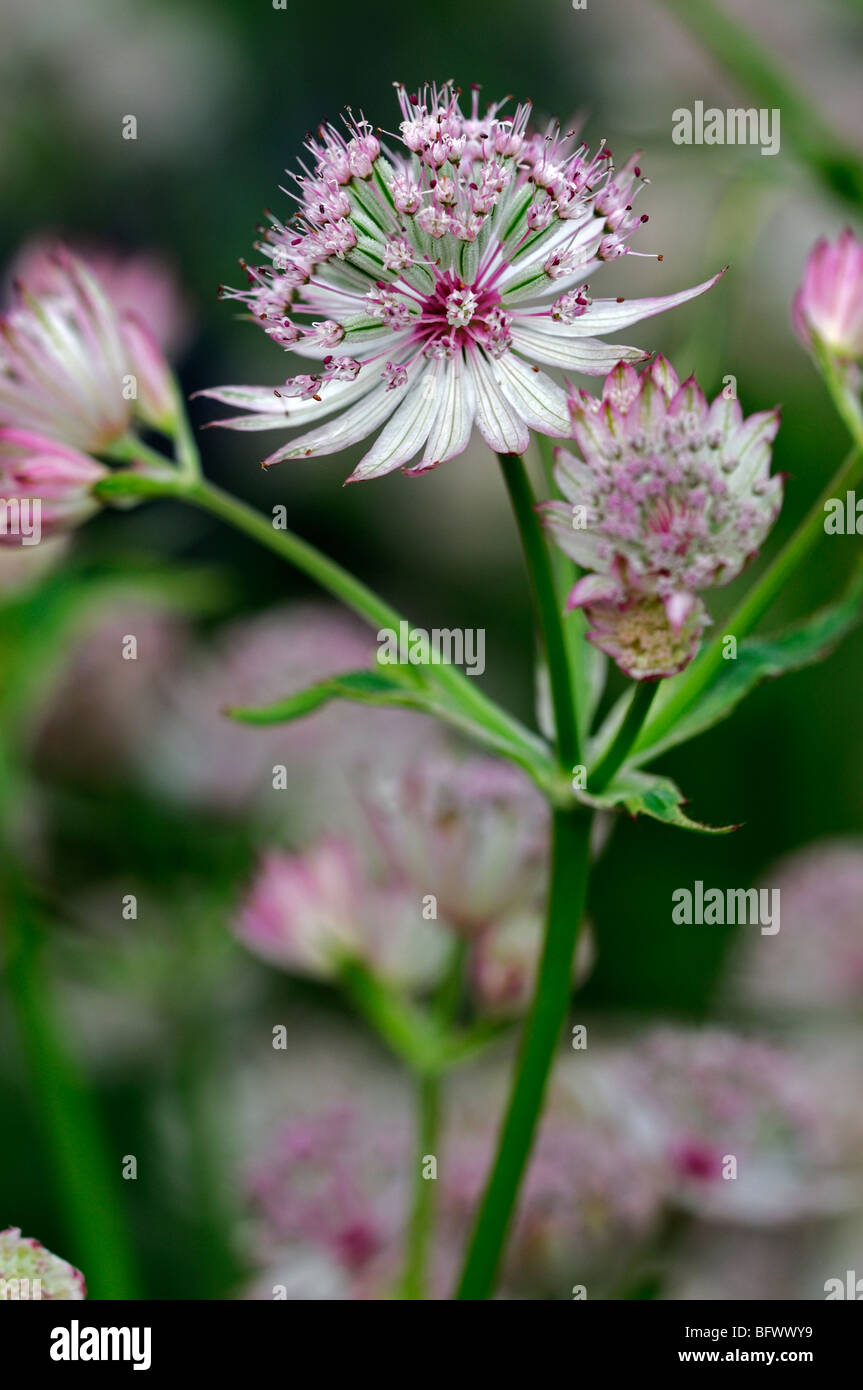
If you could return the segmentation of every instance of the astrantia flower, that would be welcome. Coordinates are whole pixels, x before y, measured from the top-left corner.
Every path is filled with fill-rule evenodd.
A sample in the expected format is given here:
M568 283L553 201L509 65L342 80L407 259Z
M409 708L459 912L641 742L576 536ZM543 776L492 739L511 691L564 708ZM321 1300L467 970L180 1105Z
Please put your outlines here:
M863 244L855 238L850 228L846 228L833 244L823 238L817 242L807 260L801 285L794 300L792 317L795 331L806 346L811 346L814 333L827 348L841 358L855 360L863 357Z
M498 1015L516 1015L526 1012L533 995L543 942L543 914L540 906L536 910L520 912L495 923L480 933L472 943L468 964L468 974L472 992L479 1009ZM589 923L584 923L580 932L573 968L574 985L581 985L590 974L596 959L595 939Z
M547 849L547 808L542 797L524 775L509 764L481 757L460 761L443 755L416 760L401 776L378 786L369 801L373 821L394 871L410 879L421 895L434 895L440 916L453 926L470 933L534 901L544 878Z
M0 1232L0 1299L30 1299L79 1301L86 1298L86 1288L83 1275L66 1261L54 1255L33 1238L23 1238L19 1228L8 1228Z
M259 248L270 264L246 268L251 287L228 295L246 305L276 343L310 360L310 369L277 389L222 386L202 394L250 412L218 423L243 430L298 427L304 432L265 462L333 453L383 430L350 477L354 480L374 478L421 458L409 472L421 472L464 451L474 423L490 448L502 453L523 453L531 428L556 437L569 433L565 393L536 363L601 376L618 360L642 360L647 354L635 348L607 345L596 336L617 331L702 293L715 279L674 295L645 300L596 299L589 282L603 263L629 252L629 237L647 217L634 214L633 202L644 182L634 158L617 170L604 143L594 155L554 124L545 132L528 131L529 104L504 117L498 103L481 113L475 89L469 114L462 112L458 93L449 84L411 96L398 87L402 119L390 149L383 146L367 121L346 116L344 133L329 125L307 143L312 166L296 176L299 210L288 226L273 216Z
M768 1044L717 1029L694 1030L661 1028L640 1037L637 1046L621 1049L617 1059L620 1106L640 1132L646 1153L663 1154L670 1167L672 1200L705 1216L767 1224L841 1207L850 1197L845 1174L849 1157L833 1115L805 1059ZM737 1161L736 1177L729 1177L729 1157Z
M745 420L738 401L721 395L709 406L693 377L681 386L671 366L661 357L640 375L623 362L605 380L601 401L578 389L571 397L573 434L582 454L578 457L559 449L555 477L566 501L549 501L539 508L557 544L587 572L573 587L568 606L585 609L591 641L610 655L628 676L642 680L674 675L694 657L708 615L696 591L729 583L758 550L781 508L782 477L770 474L771 444L778 427L778 411L760 412Z
M358 851L349 841L330 836L298 855L272 849L262 859L236 920L235 931L244 944L257 954L289 971L324 979L334 976L341 956L358 957L384 977L399 985L421 989L439 978L451 944L435 922L422 919L420 896L400 883L374 881Z
M109 473L106 467L84 454L30 431L17 429L0 429L0 495L6 507L6 524L0 528L0 545L32 544L21 525L11 525L10 503L16 502L19 508L29 504L32 520L38 515L39 535L54 536L72 529L98 510L100 505L93 493L93 487Z
M68 249L92 271L117 313L134 315L144 323L163 351L171 357L180 351L188 339L190 328L189 310L171 266L158 256L145 252L124 253L111 246L74 242ZM10 272L10 281L23 283L32 295L55 293L62 288L62 270L58 266L56 241L40 238L27 242L18 253Z
M25 283L19 284L13 306L0 320L0 425L29 430L90 453L101 453L128 430L134 417L160 428L170 423L174 405L172 379L149 329L132 315L118 313L90 268L61 247L55 255L55 275L43 293L33 293Z

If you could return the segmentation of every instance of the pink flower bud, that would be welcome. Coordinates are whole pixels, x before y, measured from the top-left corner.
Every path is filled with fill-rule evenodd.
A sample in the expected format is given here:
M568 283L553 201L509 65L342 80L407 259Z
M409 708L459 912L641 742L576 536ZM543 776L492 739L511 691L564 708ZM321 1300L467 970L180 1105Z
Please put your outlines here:
M794 329L804 345L811 346L814 333L830 351L845 359L863 358L863 243L857 241L851 229L847 227L833 244L822 238L818 241L807 259L802 282L793 303L792 316Z
M37 543L43 534L53 535L70 530L89 518L100 507L91 489L108 475L108 469L88 456L42 436L25 430L0 429L0 544L25 545Z

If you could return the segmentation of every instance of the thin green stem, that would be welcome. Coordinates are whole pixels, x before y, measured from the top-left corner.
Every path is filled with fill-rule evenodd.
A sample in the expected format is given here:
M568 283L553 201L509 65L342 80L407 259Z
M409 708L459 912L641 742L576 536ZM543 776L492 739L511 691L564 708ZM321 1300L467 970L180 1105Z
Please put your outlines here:
M580 762L580 738L568 657L562 626L561 611L546 543L535 509L535 500L522 457L514 455L498 455L520 533L548 666L559 756L564 767L569 768Z
M634 695L619 729L610 746L598 764L588 777L588 791L597 796L608 786L630 751L644 723L660 685L659 681L641 681L636 686Z
M583 611L578 609L566 615L562 625L571 685L573 691L581 745L585 744L590 732L590 691L585 658L589 650L586 646L587 623ZM549 557L559 611L564 612L569 594L581 574L579 567L557 546L550 546ZM554 476L553 459L553 441L544 435L537 440L548 496L559 496Z
M203 479L174 494L233 526L299 569L347 606L376 631L387 629L399 632L404 617L348 571L289 530L275 527L265 515ZM473 680L448 664L432 659L429 669L431 676L463 706L508 742L516 742L523 748L527 746L535 754L539 746L536 737L479 690Z
M415 1155L414 1194L406 1247L406 1266L402 1291L404 1300L423 1300L426 1295L429 1258L431 1253L436 1203L436 1171L429 1176L426 1171L429 1160L437 1160L440 1114L440 1083L438 1077L426 1075L416 1078L418 1119L417 1128L417 1150Z
M739 642L756 627L792 574L808 556L824 532L824 508L828 501L854 487L863 475L863 450L856 449L851 452L781 551L729 619L724 622L722 630L697 659L670 687L672 693L645 727L635 746L636 751L651 747L662 739L712 682L723 662L724 636L733 635Z
M581 809L557 810L553 814L552 867L545 942L532 1006L523 1035L515 1081L494 1164L477 1219L457 1295L461 1300L483 1300L491 1295L543 1101L549 1072L571 995L574 952L586 894L589 858L590 817Z

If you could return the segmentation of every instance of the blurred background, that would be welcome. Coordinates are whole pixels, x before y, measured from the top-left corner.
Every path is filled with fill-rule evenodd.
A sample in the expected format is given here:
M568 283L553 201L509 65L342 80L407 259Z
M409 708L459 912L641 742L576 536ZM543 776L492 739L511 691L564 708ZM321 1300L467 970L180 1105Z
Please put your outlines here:
M137 1157L137 1178L121 1185L139 1287L149 1298L269 1297L276 1281L297 1297L377 1296L374 1279L354 1290L359 1254L342 1261L285 1210L299 1189L295 1140L272 1136L312 1105L363 1102L354 1121L379 1132L405 1109L401 1078L334 990L261 965L229 930L257 854L274 840L294 850L353 815L351 707L329 711L323 728L276 745L222 732L219 710L233 699L264 700L347 664L363 639L288 568L213 521L169 503L102 515L76 536L65 565L22 595L4 552L12 603L2 631L21 648L30 686L15 738L32 780L16 811L28 825L46 938L45 966L64 1010L65 1040L94 1084L112 1155ZM781 148L675 146L670 136L677 107L764 105L685 24L686 6L641 0L433 3L275 7L267 0L71 0L57 8L0 0L5 45L0 60L0 255L11 279L23 245L47 236L146 259L140 294L158 308L187 392L222 382L278 383L286 369L277 347L217 297L219 284L237 285L265 207L285 213L282 185L308 131L349 104L386 130L397 120L392 81L482 83L484 97L532 98L538 118L580 119L592 147L604 136L621 160L636 148L652 185L641 197L651 219L638 248L663 253L662 263L633 257L604 269L602 294L652 295L684 288L729 262L732 269L712 295L631 331L633 342L666 352L682 378L694 369L708 395L733 374L745 413L783 404L773 467L789 476L785 507L760 565L780 546L841 460L847 439L789 323L789 307L811 244L861 219L842 160L821 167L784 108ZM859 731L863 630L855 630L828 662L760 688L728 722L662 761L701 821L743 824L734 836L698 839L644 822L619 824L595 871L589 905L594 954L575 1015L609 1053L593 1083L613 1109L630 1104L618 1071L628 1040L670 1026L683 1054L655 1063L665 1080L692 1063L703 1026L792 1051L817 1094L833 1088L844 1126L862 1130L859 1021L863 996L863 751ZM259 469L271 439L211 430L200 436L208 475L265 511L284 504L290 524L424 626L485 628L488 692L533 721L531 611L518 545L496 465L477 438L463 457L418 480L394 474L368 487L341 488L359 453ZM627 1267L596 1275L597 1296L821 1298L825 1279L863 1259L856 1194L814 1199L821 1178L806 1175L804 1199L771 1214L717 1210L693 1198L684 1227L645 1195ZM839 840L850 857L794 890L802 873L792 865L786 921L808 937L831 911L849 967L815 1004L771 1009L739 984L762 968L752 930L672 925L671 892L698 879L718 888L780 883L776 862L817 842ZM835 151L860 141L863 16L857 0L722 0L835 139ZM75 1263L79 1256L33 1108L15 1020L4 1006L0 1071L0 1225L17 1225ZM837 596L860 541L835 536L786 588L765 627L777 629ZM626 1188L584 1198L614 1244L616 1206L638 1186L603 1130L591 1162ZM431 739L419 719L395 738L383 713L361 727L366 763ZM569 1255L515 1296L568 1298L583 1270ZM342 1161L363 1147L341 1132L307 1140ZM710 596L717 625L753 576ZM288 766L288 792L259 796L274 759ZM567 1202L565 1179L540 1186L554 1211ZM120 639L138 636L138 662L120 663ZM794 1102L794 1122L808 1143L816 1126ZM480 1072L474 1084L485 1099L503 1083ZM288 1027L286 1051L273 1051L273 1025ZM123 919L119 903L135 893L138 919ZM382 1188L387 1157L365 1158ZM842 1182L862 1154L841 1150ZM137 117L137 140L121 138L126 115ZM218 412L193 402L197 427Z

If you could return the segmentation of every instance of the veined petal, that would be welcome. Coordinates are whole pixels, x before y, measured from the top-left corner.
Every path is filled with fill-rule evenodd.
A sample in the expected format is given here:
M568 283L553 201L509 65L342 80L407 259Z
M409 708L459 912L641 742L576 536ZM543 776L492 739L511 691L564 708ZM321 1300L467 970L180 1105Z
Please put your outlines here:
M521 454L527 449L530 439L529 431L525 423L501 390L493 374L491 362L480 352L473 352L470 361L475 391L476 424L483 438L490 448L497 453Z
M388 391L381 383L377 388L367 392L359 402L335 419L295 440L264 460L264 466L268 467L284 460L332 453L366 438L394 411L399 402L398 393Z
M494 363L494 370L503 393L530 427L543 433L555 436L567 436L570 431L570 421L565 392L537 368L528 366L512 353L508 353Z
M363 458L347 481L359 481L383 475L408 462L423 445L428 437L437 403L436 394L440 379L443 360L439 359L430 367L424 367L413 381L405 388L406 396L376 442Z
M559 325L538 319L529 321L529 326L522 322L514 322L511 329L512 345L525 356L544 364L589 375L605 375L620 361L638 362L646 360L650 354L642 349L616 344L607 344L598 339L588 338L569 340L557 333ZM541 323L549 326L537 327Z
M615 332L694 299L714 286L725 273L726 267L709 279L691 288L665 296L636 299L594 299L587 309L572 324L554 323L563 338L575 338Z
M474 418L474 389L471 369L460 354L445 363L443 394L433 421L422 461L406 472L413 474L423 472L463 452L469 442Z
M297 400L276 394L278 387L260 387L236 385L209 388L195 393L192 399L203 397L239 408L268 415L280 415L282 425L305 425L326 417L334 411L354 402L373 389L380 379L373 371L360 372L353 381L334 381L325 383L321 391L321 400ZM238 427L230 420L216 420L213 424L231 428Z

